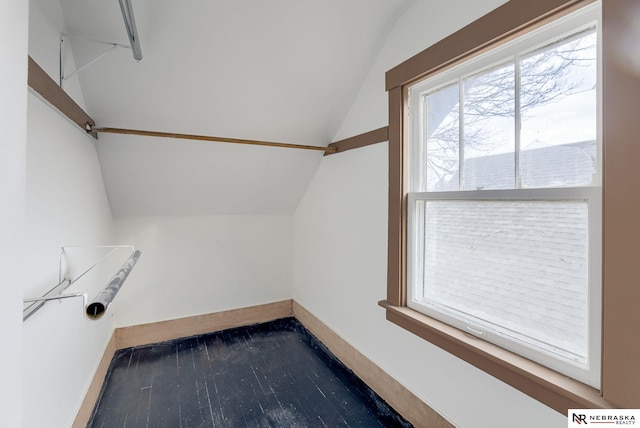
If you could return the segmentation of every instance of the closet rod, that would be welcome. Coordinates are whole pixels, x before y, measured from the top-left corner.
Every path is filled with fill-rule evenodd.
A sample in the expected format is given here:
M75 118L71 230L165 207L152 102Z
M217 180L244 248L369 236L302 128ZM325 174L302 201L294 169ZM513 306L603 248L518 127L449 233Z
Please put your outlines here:
M287 148L310 150L322 151L326 153L333 153L338 150L334 147L324 147L274 142L261 141L257 140L250 140L231 138L185 134L150 131L105 127L87 126L85 131L92 132L118 134L135 135L153 137L171 138L192 140L207 141L238 144L256 145L265 146Z

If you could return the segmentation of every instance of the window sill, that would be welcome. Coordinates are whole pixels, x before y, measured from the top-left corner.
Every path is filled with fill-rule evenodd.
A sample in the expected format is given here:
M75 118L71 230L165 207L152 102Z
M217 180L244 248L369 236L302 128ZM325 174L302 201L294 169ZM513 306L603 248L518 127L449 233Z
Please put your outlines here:
M390 305L389 301L383 300L378 304L385 309L387 320L411 332L513 387L561 413L566 414L569 408L612 408L601 396L600 391L513 353L461 331L409 308Z

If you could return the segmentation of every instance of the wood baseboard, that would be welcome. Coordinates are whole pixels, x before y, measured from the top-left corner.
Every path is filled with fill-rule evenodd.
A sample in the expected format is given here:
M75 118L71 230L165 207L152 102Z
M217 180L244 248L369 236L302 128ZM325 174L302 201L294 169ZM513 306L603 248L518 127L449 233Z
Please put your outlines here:
M86 427L98 399L111 362L115 353L119 349L149 344L237 327L293 316L292 305L292 299L278 302L184 318L121 328L115 330L108 344L72 426L74 428Z
M321 321L294 300L293 305L293 315L314 335L344 364L399 413L416 427L435 428L449 428L454 426L401 384L338 335Z
M341 361L391 406L416 427L448 428L453 426L425 403L338 335L302 306L291 300L172 320L115 329L74 422L73 428L86 427L98 398L109 367L116 350L159 342L253 324L294 316Z
M115 334L113 334L107 345L107 346L94 375L91 383L79 410L73 423L72 428L82 428L86 427L92 414L94 406L98 399L109 368L114 355L117 349L116 346Z
M185 337L274 320L280 318L293 316L292 305L292 299L278 302L190 317L120 328L115 331L117 349L120 349L160 342L178 338Z

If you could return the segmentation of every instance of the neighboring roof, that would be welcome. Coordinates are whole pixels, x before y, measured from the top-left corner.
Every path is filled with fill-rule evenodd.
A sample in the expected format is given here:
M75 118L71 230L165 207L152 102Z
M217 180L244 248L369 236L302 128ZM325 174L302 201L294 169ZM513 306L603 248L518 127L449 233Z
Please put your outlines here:
M595 141L584 141L569 144L550 146L536 149L524 150L520 153L520 170L523 187L563 187L579 185L590 183L595 172L596 148ZM465 159L464 166L464 190L499 189L514 188L514 168L515 162L513 153L499 154ZM449 183L455 183L460 179L457 173L451 176L451 180L438 186L437 190L451 190Z

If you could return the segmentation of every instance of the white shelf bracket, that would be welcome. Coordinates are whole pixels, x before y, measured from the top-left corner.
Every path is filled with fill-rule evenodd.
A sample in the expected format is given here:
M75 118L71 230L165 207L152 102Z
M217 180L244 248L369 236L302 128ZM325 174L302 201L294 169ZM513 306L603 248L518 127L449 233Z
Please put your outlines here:
M59 84L62 89L64 82L83 70L95 63L117 48L131 49L131 46L118 43L101 41L62 33L60 35L59 62L60 66L59 75ZM72 71L68 74L65 74L65 47L68 43L68 39L75 39L87 41L107 46L106 50L102 52L81 66Z

